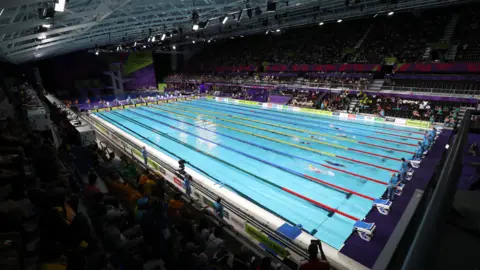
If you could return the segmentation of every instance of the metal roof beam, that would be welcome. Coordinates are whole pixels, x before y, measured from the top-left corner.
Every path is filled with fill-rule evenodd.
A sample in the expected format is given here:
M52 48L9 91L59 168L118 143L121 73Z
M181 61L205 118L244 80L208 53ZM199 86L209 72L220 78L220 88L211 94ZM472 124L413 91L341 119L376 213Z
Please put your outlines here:
M102 25L102 23L113 22L122 18L128 19L128 17L118 17L116 18L109 18L102 21L94 21L86 23L71 26L62 28L55 29L42 33L48 36L49 35L56 34L68 31L82 29L98 25ZM38 38L39 34L33 34L14 39L2 41L1 44L5 47L5 43L17 43L22 41L31 40ZM140 18L158 14L158 12L172 12L177 10L156 10L147 12L135 17ZM226 4L220 6L226 7L231 6L236 4L237 2ZM205 5L200 8L207 8L212 7L211 5ZM117 25L119 27L125 25L125 23ZM0 31L1 33L1 28Z

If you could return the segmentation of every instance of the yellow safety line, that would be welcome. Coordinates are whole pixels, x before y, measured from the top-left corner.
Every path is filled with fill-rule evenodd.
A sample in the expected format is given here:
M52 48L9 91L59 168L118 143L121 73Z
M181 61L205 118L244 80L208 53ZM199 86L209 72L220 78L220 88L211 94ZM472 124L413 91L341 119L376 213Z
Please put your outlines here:
M282 128L290 130L313 134L322 136L335 138L335 139L358 143L358 141L344 138L327 134L321 133L290 127L284 126L277 124L270 123L252 119L227 114L213 111L205 109L198 109L198 108L186 105L182 102L182 106L188 107L193 109L194 110L205 111L210 112L214 114L217 114L239 119L258 123L273 126Z
M258 137L269 140L277 142L291 146L305 150L318 153L324 155L334 157L336 157L336 155L331 153L326 152L311 148L298 145L288 142L276 139L261 135L252 133L238 129L230 127L227 129L231 129L240 132ZM152 107L152 108L164 111L167 111L156 107ZM228 127L225 126L220 124L216 124L216 125L227 128ZM196 120L198 119L194 118L192 118ZM204 115L207 116L209 115ZM193 117L188 117L191 118Z
M215 117L221 121L229 122L232 123L248 127L265 131L282 135L289 137L295 137L300 139L314 142L320 144L327 145L338 148L346 150L348 150L348 148L340 145L324 142L305 137L301 136L292 135L290 134L272 130L264 128L235 121L229 120L224 119L216 116L204 115L196 112L192 112L194 113L201 116ZM175 110L185 111L189 112L188 110L180 109L169 107L170 109ZM176 114L190 118L195 119L195 118L190 117L183 114L174 113L175 114ZM157 109L162 110L164 110L157 107L151 107ZM218 124L216 125L222 126L226 128L230 128L222 125ZM167 111L167 112L172 113L171 111Z

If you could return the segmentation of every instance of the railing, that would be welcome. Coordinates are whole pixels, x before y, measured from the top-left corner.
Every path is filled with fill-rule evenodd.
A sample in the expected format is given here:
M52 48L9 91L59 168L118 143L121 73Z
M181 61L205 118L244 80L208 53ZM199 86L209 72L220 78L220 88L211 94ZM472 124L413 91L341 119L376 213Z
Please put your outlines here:
M432 190L426 190L426 207L422 213L416 213L422 217L412 243L409 249L406 257L403 263L402 269L406 270L419 269L435 269L435 252L444 232L447 218L451 208L456 190L456 186L461 175L461 171L465 145L467 140L470 124L474 115L480 115L480 111L468 110L465 114L464 119L460 126L457 134L450 148L447 150L444 162L441 161L438 181L433 180L433 185Z
M381 89L382 92L388 91L401 92L412 92L424 95L437 95L446 94L456 96L474 97L476 95L480 95L480 90L462 89L450 89L432 88L410 87L385 86L382 86Z

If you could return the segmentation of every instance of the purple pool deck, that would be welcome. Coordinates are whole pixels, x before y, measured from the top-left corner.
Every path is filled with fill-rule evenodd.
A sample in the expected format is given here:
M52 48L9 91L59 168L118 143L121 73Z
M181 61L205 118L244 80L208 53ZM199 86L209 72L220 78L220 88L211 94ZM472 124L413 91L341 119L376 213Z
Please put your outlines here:
M442 155L445 150L445 146L448 142L451 132L450 130L444 130L441 134L427 156L422 162L420 168L416 170L411 180L406 185L401 196L396 198L390 212L387 216L381 214L377 211L371 211L367 216L365 220L368 222L372 222L376 223L377 227L373 237L370 242L364 241L357 235L352 234L347 240L340 252L361 264L369 268L373 267L376 261L386 244L390 236L394 230L414 193L418 189L423 190L432 177L436 166L440 161Z
M475 156L468 154L468 150L469 146L475 142L480 146L480 134L469 133L468 136L468 142L465 146L463 151L464 154L462 168L462 174L456 187L461 190L468 190L471 184L473 184L479 177L476 168L469 164L473 162L478 163L480 162L480 151L477 150L477 155Z

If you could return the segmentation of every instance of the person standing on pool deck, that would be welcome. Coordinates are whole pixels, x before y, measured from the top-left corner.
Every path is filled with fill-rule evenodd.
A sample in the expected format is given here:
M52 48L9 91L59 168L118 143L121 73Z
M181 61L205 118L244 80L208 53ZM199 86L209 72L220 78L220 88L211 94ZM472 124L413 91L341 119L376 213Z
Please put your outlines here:
M394 173L392 173L392 176L390 180L389 181L387 189L387 199L390 199L388 200L393 201L395 196L395 192L398 185L399 177Z
M417 160L421 159L423 155L424 151L424 147L422 143L419 140L418 145L418 147L414 155L414 159Z
M224 213L223 212L223 205L221 203L221 198L217 198L216 202L213 203L214 210L216 215L221 219L223 220Z
M401 182L406 180L406 175L408 171L409 167L408 164L410 163L404 159L406 158L402 158L401 160L402 162L402 166L400 170L400 180Z
M425 150L428 150L430 146L431 140L429 137L428 133L429 132L425 131L423 142L423 146Z
M436 134L437 136L437 131L435 127L432 128L432 129L428 134L431 138L432 141L435 140Z
M191 184L192 178L189 174L185 175L184 181L184 185L183 185L186 191L186 194L189 196L191 196Z
M148 166L147 162L148 160L148 154L145 146L143 146L142 149L142 155L144 159L144 162L145 166L149 167Z

